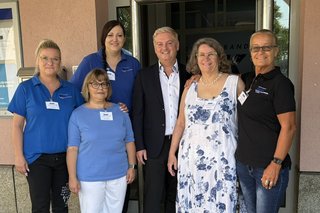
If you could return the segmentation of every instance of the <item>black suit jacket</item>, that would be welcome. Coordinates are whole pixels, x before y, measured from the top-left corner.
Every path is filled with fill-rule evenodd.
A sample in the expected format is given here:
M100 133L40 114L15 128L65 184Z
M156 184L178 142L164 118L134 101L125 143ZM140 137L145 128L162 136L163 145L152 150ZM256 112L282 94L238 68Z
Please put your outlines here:
M147 150L147 157L156 158L160 153L163 145L165 133L165 112L160 80L159 73L159 64L157 63L149 67L142 69L137 75L135 82L133 98L132 119L136 149L138 151L145 149ZM184 65L179 63L178 63L180 83L180 93L179 104L186 80L190 78L191 75L187 72Z

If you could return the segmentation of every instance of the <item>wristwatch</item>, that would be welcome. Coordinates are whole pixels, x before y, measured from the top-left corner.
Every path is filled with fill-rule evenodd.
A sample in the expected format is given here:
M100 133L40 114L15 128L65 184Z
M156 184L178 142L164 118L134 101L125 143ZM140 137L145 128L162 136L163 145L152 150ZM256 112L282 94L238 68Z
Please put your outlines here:
M129 164L129 168L137 169L135 168L137 168L137 164Z
M278 158L274 157L272 161L277 164L280 165L282 165L283 160L282 160Z

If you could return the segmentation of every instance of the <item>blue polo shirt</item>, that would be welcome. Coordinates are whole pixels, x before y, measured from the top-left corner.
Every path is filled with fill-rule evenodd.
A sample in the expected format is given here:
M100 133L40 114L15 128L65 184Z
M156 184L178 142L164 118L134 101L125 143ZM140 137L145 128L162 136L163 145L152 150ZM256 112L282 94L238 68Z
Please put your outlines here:
M107 66L106 70L109 74L112 73L114 77L112 80L109 76L112 88L112 95L110 99L111 102L117 103L121 102L126 104L130 112L132 107L132 103L133 87L136 76L141 67L139 61L135 58L127 54L122 51L121 55L121 59L117 66L115 71L108 67ZM96 68L100 68L105 69L103 61L102 50L101 48L98 52L91 54L87 56L82 60L73 76L70 81L81 91L84 80L86 76L92 69Z
M50 92L40 81L38 76L35 76L30 79L21 83L18 87L8 107L8 111L12 112L24 117L26 120L26 124L23 133L23 149L25 158L29 164L36 160L41 154L45 153L49 154L54 153L66 152L67 144L67 134L69 118L73 110L83 103L83 98L79 91L70 83L60 79L60 86L54 93L52 97L50 97ZM55 109L47 109L46 102L51 100L59 104L59 110Z

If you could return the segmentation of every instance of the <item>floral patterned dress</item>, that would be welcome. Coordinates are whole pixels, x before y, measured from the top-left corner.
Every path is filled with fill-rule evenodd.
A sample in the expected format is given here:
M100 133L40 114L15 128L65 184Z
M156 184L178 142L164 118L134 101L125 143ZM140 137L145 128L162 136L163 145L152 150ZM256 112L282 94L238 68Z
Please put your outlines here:
M237 85L238 77L234 75L229 75L219 96L212 99L202 99L197 97L197 83L192 84L187 93L185 101L185 117L186 119L185 130L179 146L178 163L178 191L176 205L178 213L218 213L223 212L230 213L236 211L237 198L236 185L236 168L234 155L237 144L237 116L236 112L237 96Z

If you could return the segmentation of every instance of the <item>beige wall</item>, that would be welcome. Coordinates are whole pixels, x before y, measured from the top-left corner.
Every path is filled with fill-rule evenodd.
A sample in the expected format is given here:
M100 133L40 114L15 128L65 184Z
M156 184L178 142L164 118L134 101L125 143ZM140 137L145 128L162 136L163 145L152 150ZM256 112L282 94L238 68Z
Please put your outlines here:
M301 66L300 66L302 74L302 87L301 110L301 128L300 151L300 171L305 171L320 172L320 97L320 52L319 48L320 40L320 24L319 20L320 8L320 4L319 0L303 0L301 3L301 35L300 62Z
M96 11L96 3L102 6L104 1L106 6L107 0L102 0L98 1L92 0L56 0L52 1L34 0L24 0L19 2L21 25L24 62L25 66L34 66L34 51L39 41L44 38L49 38L58 43L62 51L62 61L69 71L73 65L78 65L82 58L89 53L94 52L97 48L97 12L100 12L101 8ZM107 17L107 8L105 8L106 13L104 17Z
M100 32L103 25L106 21L108 16L107 0L56 0L52 1L42 0L21 0L19 3L19 10L20 14L24 67L34 66L35 59L34 52L40 40L47 38L54 40L60 47L62 52L62 62L69 72L69 78L71 74L71 66L78 65L84 56L97 50L100 37ZM6 118L0 118L0 164L14 164L13 151L11 143L11 117Z

